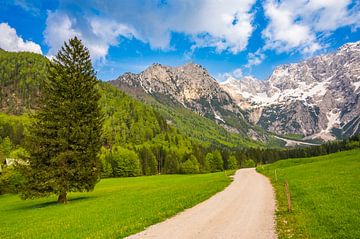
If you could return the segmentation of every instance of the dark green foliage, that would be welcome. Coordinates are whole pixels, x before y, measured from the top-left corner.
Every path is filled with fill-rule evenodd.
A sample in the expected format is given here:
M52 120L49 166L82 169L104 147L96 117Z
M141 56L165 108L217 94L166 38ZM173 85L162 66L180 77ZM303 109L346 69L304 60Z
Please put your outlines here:
M172 150L168 152L165 159L164 168L162 172L168 174L172 174L181 172L180 171L180 156L176 151Z
M189 159L182 163L180 168L180 172L186 174L193 174L198 173L200 172L199 167L199 163L194 155L190 155Z
M140 162L138 157L136 153L133 151L123 148L119 147L115 147L112 151L113 174L113 176L118 177L124 177L139 176L141 173Z
M11 114L20 114L35 108L37 105L37 99L40 93L41 86L47 75L47 68L46 66L48 61L45 57L38 54L25 52L14 53L12 52L0 51L0 111Z
M224 166L224 164L221 153L217 150L213 152L215 153L208 153L206 156L206 160L208 163L210 172L216 172L224 170L223 164Z
M238 167L237 160L235 156L231 155L227 160L227 169L237 169Z
M4 158L5 158L9 157L12 149L12 145L11 141L9 137L6 137L1 141L0 146L0 150Z
M22 145L24 144L24 140L26 133L26 129L30 123L30 118L25 114L20 116L10 115L2 113L0 113L0 140L5 138L8 137L11 141L11 142L14 146L18 145Z
M23 179L24 180L22 176L19 172L15 170L13 166L9 166L2 166L2 169L0 173L0 196L1 194L10 193L16 193L20 190L19 189L23 183Z
M22 192L23 198L28 198L46 196L52 193L59 195L59 202L66 203L66 196L67 192L92 190L99 179L100 173L100 162L97 156L101 146L102 116L98 103L100 95L96 86L97 82L88 51L76 37L64 45L55 58L49 65L49 78L44 82L42 95L40 99L39 109L34 117L34 122L30 130L28 149L30 153L29 165L21 169L27 180Z
M157 173L158 171L158 163L154 154L151 149L148 145L144 145L140 147L139 146L138 153L141 160L142 174L145 175L153 175Z
M110 151L103 147L101 149L100 159L101 163L101 177L104 178L112 177L113 176L112 159L112 155Z
M244 160L241 166L243 167L241 168L252 168L256 166L256 164L254 160L250 159L245 159L247 160Z

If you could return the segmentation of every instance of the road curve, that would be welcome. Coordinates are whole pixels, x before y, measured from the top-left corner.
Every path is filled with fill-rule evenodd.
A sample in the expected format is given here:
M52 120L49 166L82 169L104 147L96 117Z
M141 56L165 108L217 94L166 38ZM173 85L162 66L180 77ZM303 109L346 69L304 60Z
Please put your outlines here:
M234 177L234 181L223 191L216 194L209 199L163 222L151 226L144 231L127 238L129 239L206 239L236 239L271 239L276 238L274 216L275 206L275 202L273 190L269 180L254 169L242 169L237 171Z

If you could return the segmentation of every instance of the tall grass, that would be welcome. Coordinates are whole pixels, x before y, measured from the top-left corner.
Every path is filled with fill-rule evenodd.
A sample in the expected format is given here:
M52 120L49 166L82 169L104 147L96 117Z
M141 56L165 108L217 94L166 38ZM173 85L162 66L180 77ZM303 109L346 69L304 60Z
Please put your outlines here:
M256 169L270 178L276 191L277 205L276 221L279 238L356 238L360 238L360 150L351 150L324 156L309 158L282 160L270 165L261 166ZM292 212L288 212L287 207L287 199L284 190L284 181L287 180L289 184L291 194ZM277 182L275 175L276 170Z

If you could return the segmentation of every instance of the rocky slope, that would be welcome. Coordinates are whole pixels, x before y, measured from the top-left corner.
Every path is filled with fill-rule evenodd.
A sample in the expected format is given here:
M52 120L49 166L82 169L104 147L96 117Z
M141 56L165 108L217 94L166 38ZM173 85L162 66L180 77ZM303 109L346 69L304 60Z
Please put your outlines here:
M300 134L306 139L318 139L329 140L348 137L360 132L360 42L345 44L334 53L320 56L295 64L284 65L277 67L268 80L262 81L249 77L238 80L230 78L220 85L230 95L241 108L250 112L249 120L265 129L281 135L290 134Z
M139 99L146 100L155 100L163 104L169 105L173 107L184 107L196 112L201 115L215 121L224 127L229 131L249 135L256 138L256 133L251 129L251 125L246 121L241 110L229 95L222 89L217 81L209 75L206 69L196 64L190 63L179 67L170 67L158 64L154 64L139 74L126 73L115 80L108 82L129 94L134 96Z

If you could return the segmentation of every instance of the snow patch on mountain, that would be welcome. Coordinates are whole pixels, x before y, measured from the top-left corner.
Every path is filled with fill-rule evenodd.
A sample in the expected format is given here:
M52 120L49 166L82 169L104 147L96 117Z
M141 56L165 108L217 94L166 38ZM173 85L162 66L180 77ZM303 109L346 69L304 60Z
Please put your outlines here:
M268 80L262 81L249 76L238 80L232 77L220 85L230 95L241 108L249 112L249 119L266 129L278 134L294 133L303 135L308 138L320 138L324 140L334 139L333 129L343 130L340 125L345 125L360 115L360 102L359 98L360 80L360 41L346 44L333 53L312 58L299 63L283 65L276 68ZM351 135L346 131L341 134ZM357 129L352 126L352 130ZM256 116L252 116L255 112Z

